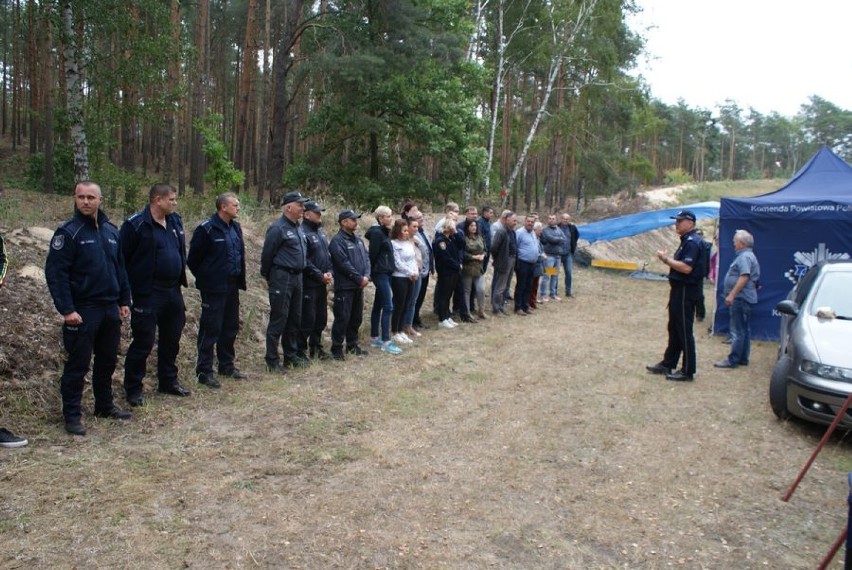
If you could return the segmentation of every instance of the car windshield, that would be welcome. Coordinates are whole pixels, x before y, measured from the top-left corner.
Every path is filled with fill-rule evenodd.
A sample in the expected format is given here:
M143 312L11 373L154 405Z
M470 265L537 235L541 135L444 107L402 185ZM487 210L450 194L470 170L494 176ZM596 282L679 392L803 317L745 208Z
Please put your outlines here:
M812 293L812 301L810 305L810 314L815 315L818 308L830 307L839 318L852 318L852 282L852 272L827 272L822 280L814 289Z

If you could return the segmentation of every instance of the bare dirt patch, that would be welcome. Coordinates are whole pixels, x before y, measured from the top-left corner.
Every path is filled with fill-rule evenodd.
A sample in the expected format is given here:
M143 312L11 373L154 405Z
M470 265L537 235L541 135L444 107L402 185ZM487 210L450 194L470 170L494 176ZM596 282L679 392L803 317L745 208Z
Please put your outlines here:
M833 439L789 504L779 500L820 437L821 430L776 421L765 400L775 345L757 342L750 367L725 372L711 366L726 354L726 346L703 333L698 336L699 375L693 384L672 383L645 373L643 365L659 361L665 342L667 283L632 280L620 273L577 268L576 298L543 305L532 317L497 318L447 331L433 327L400 357L377 353L275 377L263 373L264 292L253 272L252 290L243 297L244 328L237 355L251 378L212 392L191 382L198 293L186 290L189 320L181 352L183 381L196 391L191 399L153 395L127 424L89 418L88 438L65 436L59 423L57 380L61 364L56 317L37 281L20 281L13 305L6 289L0 291L2 357L12 362L0 368L0 423L31 438L29 447L0 452L0 530L3 567L298 568L813 568L845 524L849 446L843 438ZM255 249L263 223L252 229ZM34 247L25 262L39 265Z

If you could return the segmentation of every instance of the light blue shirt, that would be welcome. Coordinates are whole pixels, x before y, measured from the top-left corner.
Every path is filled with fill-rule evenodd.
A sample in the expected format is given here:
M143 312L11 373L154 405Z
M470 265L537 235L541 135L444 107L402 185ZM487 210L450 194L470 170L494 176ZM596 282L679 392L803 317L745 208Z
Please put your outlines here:
M533 230L528 231L523 227L515 230L518 249L518 259L525 262L532 263L536 263L539 257L539 244Z

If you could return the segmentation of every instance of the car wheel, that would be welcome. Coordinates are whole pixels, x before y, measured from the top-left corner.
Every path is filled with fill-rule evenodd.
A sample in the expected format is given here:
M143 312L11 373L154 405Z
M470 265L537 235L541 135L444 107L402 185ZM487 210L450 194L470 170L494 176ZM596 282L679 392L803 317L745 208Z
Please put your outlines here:
M787 407L787 383L786 373L789 363L789 359L782 357L776 362L771 375L769 390L769 399L771 407L776 416L781 420L785 420L790 419L791 415Z

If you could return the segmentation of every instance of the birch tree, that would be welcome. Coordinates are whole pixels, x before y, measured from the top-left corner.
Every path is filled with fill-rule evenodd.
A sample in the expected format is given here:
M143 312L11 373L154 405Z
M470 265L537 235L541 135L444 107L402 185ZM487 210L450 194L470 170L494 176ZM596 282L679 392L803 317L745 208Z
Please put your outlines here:
M88 146L83 112L84 98L82 74L74 32L74 17L71 0L65 0L62 9L62 28L63 32L66 103L73 151L74 177L75 182L89 179L89 169Z
M524 143L512 172L503 185L506 190L503 194L501 208L505 208L509 192L523 167L530 147L547 110L548 103L555 83L568 50L579 35L585 31L593 14L598 0L582 0L577 2L570 1L567 7L569 13L563 20L557 10L557 6L553 4L549 5L551 32L550 37L554 50L544 90L543 98L525 138Z

